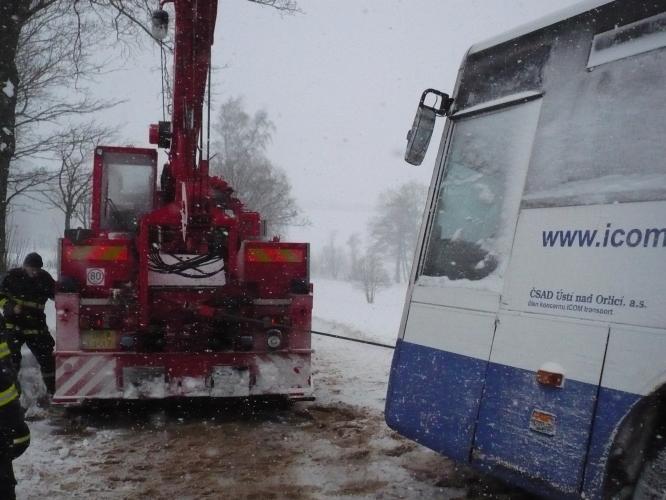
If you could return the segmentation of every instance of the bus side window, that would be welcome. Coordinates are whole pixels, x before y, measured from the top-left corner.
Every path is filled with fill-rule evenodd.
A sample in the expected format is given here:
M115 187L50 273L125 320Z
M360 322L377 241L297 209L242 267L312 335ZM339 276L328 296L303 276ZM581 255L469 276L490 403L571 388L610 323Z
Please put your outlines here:
M666 98L666 47L650 51L608 61L590 70L571 74L565 71L553 71L550 84L553 89L542 108L543 126L539 128L535 142L533 156L526 182L523 208L536 208L595 205L666 200L666 173L664 169L666 146L662 133L654 133L664 129L664 105ZM666 42L666 31L654 32L656 41ZM633 38L628 38L625 44L637 48L642 46ZM661 14L658 18L666 25L666 14ZM641 31L633 34L641 41ZM610 48L606 52L614 53Z
M541 99L468 118L461 118L455 123L443 179L436 204L436 214L431 232L422 275L457 280L477 281L492 276L501 277L514 232L518 208L540 107Z

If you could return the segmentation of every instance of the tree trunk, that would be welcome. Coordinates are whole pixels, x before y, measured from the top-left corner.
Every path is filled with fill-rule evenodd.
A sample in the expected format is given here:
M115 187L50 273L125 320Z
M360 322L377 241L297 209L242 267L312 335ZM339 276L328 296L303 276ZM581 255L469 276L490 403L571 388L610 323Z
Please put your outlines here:
M15 133L15 116L18 84L19 82L16 64L16 55L21 25L21 11L24 6L20 0L1 0L0 5L0 66L0 272L6 271L7 265L7 242L6 221L8 213L7 198L8 182L11 160L14 154L16 142Z

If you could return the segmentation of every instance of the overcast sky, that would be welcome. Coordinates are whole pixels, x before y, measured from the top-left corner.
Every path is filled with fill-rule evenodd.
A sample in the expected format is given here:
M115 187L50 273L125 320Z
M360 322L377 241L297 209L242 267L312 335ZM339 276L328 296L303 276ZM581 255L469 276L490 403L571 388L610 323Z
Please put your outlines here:
M313 225L290 230L290 239L312 241L316 253L331 231L337 231L341 244L353 230L363 233L380 191L413 180L428 184L433 170L436 145L432 143L429 155L420 167L409 166L402 160L406 131L410 127L421 92L430 86L451 93L460 62L469 46L571 4L573 0L300 0L304 13L291 16L242 0L220 0L213 57L214 73L214 105L232 96L243 96L249 111L266 108L277 129L268 153L272 160L287 171L300 207ZM104 116L109 122L122 124L122 136L136 146L146 145L148 124L161 119L159 67L159 51L149 48L124 64L124 69L104 78L98 85L99 92L128 100Z

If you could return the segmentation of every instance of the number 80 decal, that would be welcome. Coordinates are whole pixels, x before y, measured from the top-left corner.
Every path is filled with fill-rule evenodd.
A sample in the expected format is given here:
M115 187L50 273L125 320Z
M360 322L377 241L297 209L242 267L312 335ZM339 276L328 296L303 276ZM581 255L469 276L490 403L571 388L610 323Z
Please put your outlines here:
M103 286L105 279L105 268L87 268L86 277L87 285L92 286Z

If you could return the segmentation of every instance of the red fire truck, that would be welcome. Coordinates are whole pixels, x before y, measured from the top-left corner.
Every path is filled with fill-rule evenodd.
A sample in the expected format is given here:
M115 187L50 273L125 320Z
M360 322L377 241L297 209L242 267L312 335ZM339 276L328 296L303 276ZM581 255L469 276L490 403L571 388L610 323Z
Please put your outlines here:
M158 183L158 150L129 147L98 147L94 153L92 228L67 231L60 241L59 287L56 297L56 403L76 403L91 399L118 399L182 397L227 397L281 394L296 399L310 397L312 285L309 280L309 246L305 243L287 243L262 237L260 214L246 210L225 180L209 175L208 164L201 147L204 99L217 9L217 0L163 0L152 21L157 33L165 33L169 17L163 5L172 2L175 21L173 102L171 120L150 126L150 142L169 152Z

